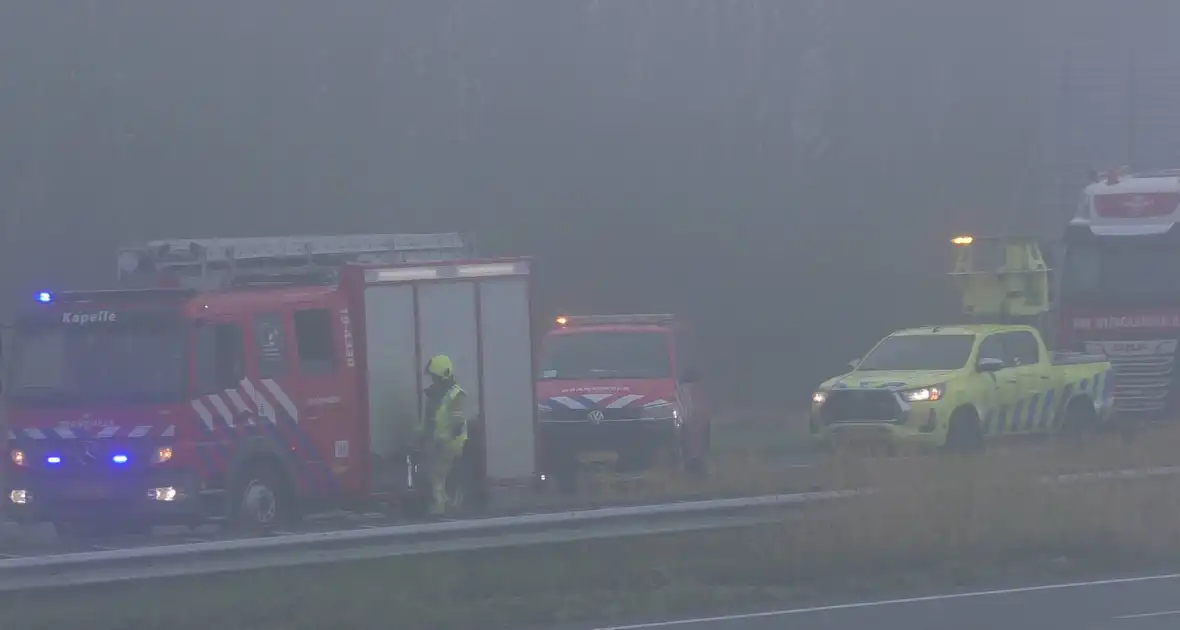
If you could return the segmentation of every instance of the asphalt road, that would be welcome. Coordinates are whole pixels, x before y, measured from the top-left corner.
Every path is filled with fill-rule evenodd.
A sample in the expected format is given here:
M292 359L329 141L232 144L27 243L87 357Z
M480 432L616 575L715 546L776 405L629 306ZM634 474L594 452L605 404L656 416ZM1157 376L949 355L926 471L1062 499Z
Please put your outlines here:
M601 627L594 630L805 630L1040 630L1059 628L1074 630L1174 630L1180 627L1180 574L1173 574L973 592L956 593L898 600L853 602L835 605L696 619L673 620L642 624Z

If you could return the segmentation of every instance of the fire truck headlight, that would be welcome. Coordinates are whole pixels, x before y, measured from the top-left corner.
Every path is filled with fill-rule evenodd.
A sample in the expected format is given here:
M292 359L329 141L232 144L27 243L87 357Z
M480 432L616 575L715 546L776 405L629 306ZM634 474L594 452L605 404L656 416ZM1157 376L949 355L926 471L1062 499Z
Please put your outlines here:
M10 450L10 458L15 465L23 467L28 465L26 454L22 450L16 449Z
M644 419L657 420L678 419L678 414L676 413L675 406L671 403L661 403L663 404L652 405L644 407L643 415Z
M27 489L15 489L10 492L9 498L11 503L19 505L23 505L29 503L32 499L32 495Z
M153 488L148 490L148 499L154 501L171 502L176 500L180 495L179 491L173 487L162 487L158 488Z
M160 464L171 460L173 456L173 449L169 446L165 446L161 447L158 447L154 452L151 460L153 464Z

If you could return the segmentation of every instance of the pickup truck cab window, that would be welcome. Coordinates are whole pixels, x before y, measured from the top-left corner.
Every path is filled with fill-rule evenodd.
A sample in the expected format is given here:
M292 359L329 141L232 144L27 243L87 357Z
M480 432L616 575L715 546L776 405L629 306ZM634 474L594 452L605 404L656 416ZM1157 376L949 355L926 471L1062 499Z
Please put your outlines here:
M1012 366L1012 362L999 333L988 336L980 343L977 360L988 359L993 359L1002 361L1006 367Z
M1030 331L1020 331L1007 332L997 335L1001 340L1006 351L1014 365L1034 365L1040 362L1040 345L1035 335Z

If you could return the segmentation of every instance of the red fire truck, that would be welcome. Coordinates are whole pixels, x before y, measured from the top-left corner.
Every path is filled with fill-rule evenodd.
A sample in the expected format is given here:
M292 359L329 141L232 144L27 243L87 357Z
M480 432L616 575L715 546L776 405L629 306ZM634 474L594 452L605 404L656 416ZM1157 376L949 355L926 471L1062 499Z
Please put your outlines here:
M8 514L19 521L49 521L70 530L94 527L126 529L168 523L193 524L213 517L249 527L271 527L321 509L417 496L412 434L420 410L424 363L434 354L449 354L474 409L465 461L454 483L467 483L467 498L506 502L530 486L536 476L530 316L530 265L527 259L470 259L470 247L461 235L380 235L294 238L200 239L161 241L121 251L119 265L125 289L39 294L16 318L9 347L5 399L9 431L5 497Z
M542 469L565 489L571 489L579 464L612 460L626 468L648 467L662 451L683 463L692 473L702 474L710 444L711 414L698 372L690 329L669 314L560 316L541 342L537 387Z
M1057 340L1059 349L1105 354L1113 364L1117 377L1114 394L1114 409L1122 418L1147 420L1174 419L1180 408L1180 370L1176 370L1177 346L1180 340L1180 233L1180 170L1127 174L1113 169L1085 188L1078 211L1065 231L1065 250L1058 300Z

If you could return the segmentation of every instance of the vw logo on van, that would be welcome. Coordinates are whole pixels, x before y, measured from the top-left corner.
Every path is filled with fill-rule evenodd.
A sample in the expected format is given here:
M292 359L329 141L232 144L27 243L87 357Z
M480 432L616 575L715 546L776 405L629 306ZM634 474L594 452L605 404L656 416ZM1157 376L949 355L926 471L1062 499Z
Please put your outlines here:
M588 415L589 420L594 424L600 424L604 419L604 413L600 410L592 410Z

